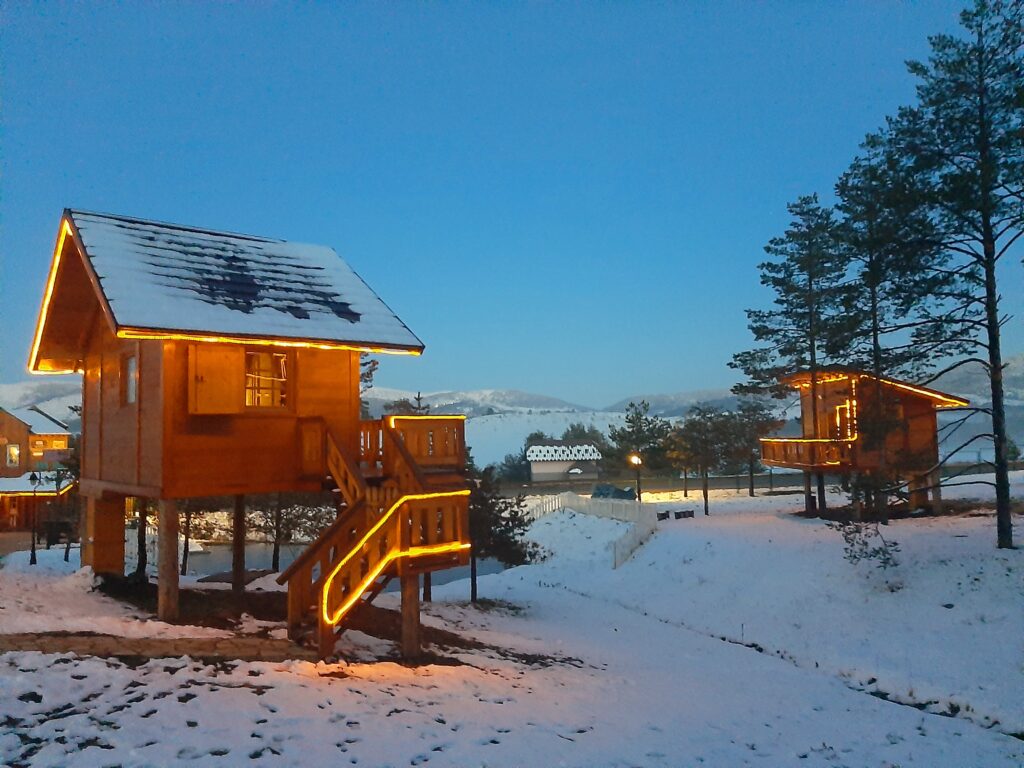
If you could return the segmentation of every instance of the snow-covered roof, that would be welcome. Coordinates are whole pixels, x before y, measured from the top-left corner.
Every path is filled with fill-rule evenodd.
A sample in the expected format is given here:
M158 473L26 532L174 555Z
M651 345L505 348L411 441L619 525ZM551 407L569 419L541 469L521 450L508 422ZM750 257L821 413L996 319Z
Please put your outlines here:
M27 425L33 434L60 434L68 431L68 425L35 406L30 406L25 408L5 409L10 414Z
M20 494L33 493L34 487L30 480L32 472L28 472L18 477L0 477L0 494L9 494L16 493ZM51 495L55 493L55 483L50 481L47 473L41 471L36 473L37 477L42 480L35 488L35 493L39 495ZM70 489L70 485L65 480L62 484L62 495Z
M602 459L602 455L595 445L581 442L552 440L535 444L529 447L526 454L528 462L556 461L594 461Z
M84 250L86 272L102 294L101 303L118 333L122 336L188 334L210 337L312 342L369 349L420 352L424 345L332 248L77 210L65 210L65 219ZM56 274L55 303L61 303L60 269Z

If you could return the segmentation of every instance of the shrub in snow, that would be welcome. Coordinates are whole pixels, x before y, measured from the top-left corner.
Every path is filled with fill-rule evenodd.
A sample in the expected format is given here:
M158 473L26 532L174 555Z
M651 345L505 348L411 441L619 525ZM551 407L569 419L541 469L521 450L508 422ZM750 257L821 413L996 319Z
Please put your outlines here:
M844 559L854 564L864 561L873 562L878 568L885 569L893 568L898 565L897 554L900 550L899 543L885 539L880 530L878 523L850 522L828 522L828 527L840 532L844 540Z

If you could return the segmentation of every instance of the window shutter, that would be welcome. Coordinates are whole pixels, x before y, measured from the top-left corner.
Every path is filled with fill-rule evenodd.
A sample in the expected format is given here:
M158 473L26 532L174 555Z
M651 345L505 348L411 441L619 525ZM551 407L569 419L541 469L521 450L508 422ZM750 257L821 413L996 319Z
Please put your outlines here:
M237 345L209 344L191 344L189 348L188 358L189 378L189 413L194 414L234 414L243 411L244 395L244 347Z

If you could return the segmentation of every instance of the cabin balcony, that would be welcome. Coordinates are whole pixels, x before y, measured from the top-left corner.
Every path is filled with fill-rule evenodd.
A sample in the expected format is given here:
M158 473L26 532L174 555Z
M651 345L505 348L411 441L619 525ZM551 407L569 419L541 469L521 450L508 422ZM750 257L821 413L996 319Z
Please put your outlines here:
M854 462L854 439L772 438L761 438L761 462L769 466L813 470L832 471L850 469Z

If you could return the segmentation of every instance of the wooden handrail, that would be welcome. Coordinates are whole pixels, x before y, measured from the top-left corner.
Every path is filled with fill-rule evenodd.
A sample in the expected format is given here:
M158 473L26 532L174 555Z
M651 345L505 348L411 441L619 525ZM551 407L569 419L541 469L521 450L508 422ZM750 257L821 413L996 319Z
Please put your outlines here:
M277 583L282 585L289 581L308 564L312 566L318 554L325 548L335 543L335 536L344 530L349 529L357 516L365 514L365 499L354 506L347 508L327 527L316 537L276 579Z
M406 567L446 567L468 558L468 491L465 483L429 484L418 459L421 452L431 467L444 471L461 469L464 452L462 420L442 418L427 420L430 428L403 431L393 427L390 419L361 422L358 462L348 456L326 426L316 420L304 434L304 454L320 442L323 447L322 468L334 479L348 507L276 578L279 584L288 584L288 631L291 635L317 605L317 621L321 653L328 654L336 624L385 571L403 573ZM362 465L380 480L369 486L363 474ZM316 456L304 456L304 462L314 469ZM414 561L426 566L402 565Z

